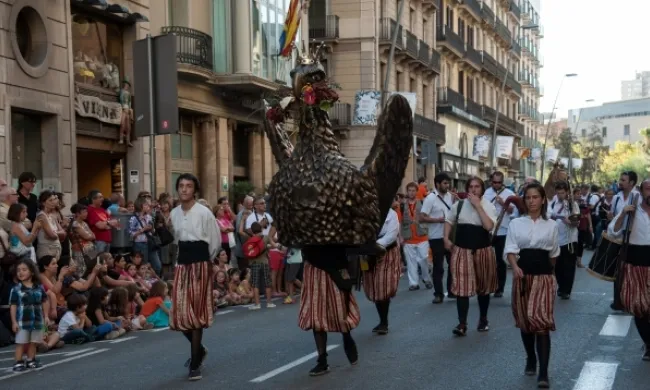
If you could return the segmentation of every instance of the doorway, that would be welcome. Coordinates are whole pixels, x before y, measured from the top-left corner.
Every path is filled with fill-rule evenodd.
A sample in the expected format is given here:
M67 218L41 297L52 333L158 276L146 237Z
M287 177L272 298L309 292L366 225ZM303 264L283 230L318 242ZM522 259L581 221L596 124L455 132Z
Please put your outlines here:
M86 196L92 190L99 190L105 197L109 197L111 193L116 192L124 194L125 183L124 178L126 155L119 153L112 153L94 150L77 149L77 185L79 198Z

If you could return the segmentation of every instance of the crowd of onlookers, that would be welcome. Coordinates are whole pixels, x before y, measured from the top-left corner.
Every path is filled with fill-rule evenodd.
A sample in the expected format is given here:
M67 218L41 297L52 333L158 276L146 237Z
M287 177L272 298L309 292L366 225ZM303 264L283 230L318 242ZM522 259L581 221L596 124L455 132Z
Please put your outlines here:
M106 200L101 192L94 190L70 207L69 215L64 215L65 206L62 193L44 189L38 196L33 193L37 177L27 171L19 176L16 190L0 179L0 347L16 343L14 370L19 371L41 367L36 355L65 345L115 339L129 332L168 326L172 284L166 280L172 280L177 248L174 243L170 215L176 201L166 192L155 199L147 192L141 192L134 201L126 202L122 194L114 193ZM197 201L212 210L222 233L222 248L213 266L213 283L214 309L235 305L248 305L251 310L261 309L260 298L264 296L267 308L275 307L271 298L282 297L285 304L292 304L299 288L302 259L299 251L284 248L276 242L272 216L266 210L266 198L250 195L239 202L237 214L232 211L227 198L221 198L214 207L202 199ZM115 235L128 234L128 247L115 247Z

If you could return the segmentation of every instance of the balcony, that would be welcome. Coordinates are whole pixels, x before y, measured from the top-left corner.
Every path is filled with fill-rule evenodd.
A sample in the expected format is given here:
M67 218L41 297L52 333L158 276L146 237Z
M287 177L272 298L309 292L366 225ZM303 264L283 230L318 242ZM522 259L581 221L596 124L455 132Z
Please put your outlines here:
M480 21L482 16L481 7L477 0L460 0L460 3L458 7L461 10L463 10L474 17L478 21Z
M483 64L482 69L495 77L500 78L501 74L498 71L500 65L497 62L489 53L485 51L481 51L482 63Z
M465 50L465 46L463 41L449 26L446 25L442 26L438 26L437 33L437 40L441 46L443 48L455 53L458 56L462 58L464 55Z
M520 133L517 126L520 124L502 113L499 115L498 126L497 130L508 134L514 136L523 136L523 125L521 125L522 129ZM489 123L492 128L496 122L497 111L489 106L485 105L481 106L483 114L483 119Z
M524 137L525 128L524 124L517 122L515 122L515 128L516 134L520 136L520 137Z
M510 49L517 57L521 57L521 47L519 43L515 40L513 40L512 43L511 49Z
M481 105L469 98L465 98L465 111L478 118L483 118L483 114Z
M465 111L465 99L463 95L448 87L442 87L438 89L438 95L437 104L440 106L448 106L455 107L461 110Z
M418 114L415 114L413 123L413 127L414 135L425 138L430 141L434 141L438 144L444 144L446 139L445 130L445 126L433 120Z
M418 40L416 36L414 34L407 30L405 35L406 37L406 53L414 59L418 58Z
M519 96L522 96L522 87L520 83L515 79L514 75L510 72L508 72L508 75L506 79L506 87L510 88L511 90Z
M397 24L395 20L390 18L381 18L380 21L380 45L390 45L392 42L392 38L394 33L397 28ZM396 48L401 50L404 46L403 37L403 28L400 24L396 44Z
M351 105L347 103L336 102L328 111L330 122L333 129L342 128L348 128L351 124L351 114L352 112Z
M496 119L496 110L486 105L482 105L482 113L483 119L491 123L494 123Z
M321 16L313 16L309 18L309 34L310 38L322 41L327 41L338 40L339 36L339 15L323 15Z
M200 31L185 27L177 26L166 26L161 28L161 34L172 34L176 36L176 49L177 53L176 57L178 63L188 66L191 73L193 68L199 68L197 73L201 73L206 71L213 72L213 50L212 37Z
M511 35L510 31L497 16L496 21L496 31L499 37L505 41L508 45L510 45L512 38L511 40Z
M520 20L521 18L521 10L516 1L517 0L511 0L510 3L508 12L512 14L517 20Z
M433 49L431 51L431 57L430 66L432 70L438 74L442 73L441 72L441 56L440 54L437 50Z
M481 4L481 17L484 22L494 28L495 24L496 16L494 12L485 2L486 1L482 1Z
M524 86L528 86L532 85L532 78L530 72L526 70L521 70L519 76L519 82Z
M429 67L430 62L431 60L430 49L429 45L424 42L423 40L419 40L418 59L422 64L428 67Z
M465 54L462 60L472 66L478 70L482 70L482 61L481 54L476 50L469 44L465 43Z

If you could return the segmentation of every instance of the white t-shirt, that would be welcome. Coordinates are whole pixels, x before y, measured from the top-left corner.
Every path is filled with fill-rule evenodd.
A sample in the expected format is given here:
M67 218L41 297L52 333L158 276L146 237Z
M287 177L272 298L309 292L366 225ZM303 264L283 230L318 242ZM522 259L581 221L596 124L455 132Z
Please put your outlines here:
M250 229L254 222L259 222L263 219L266 218L268 221L267 227L263 229L262 233L265 237L270 233L271 224L273 223L273 219L269 213L265 212L260 214L256 212L252 212L247 218L246 222L245 229Z
M503 208L496 200L497 196L504 201L515 193L504 187L498 195L496 191L491 187L486 190L484 194L484 198L491 202L495 206L497 217L501 212ZM513 217L513 213L506 212L501 222L497 236L506 236L511 218ZM513 204L512 207L516 209Z
M447 215L453 204L453 197L449 191L444 196L440 195L436 190L427 195L421 208L421 213L428 215L431 218L439 218L443 217L446 219ZM428 238L432 240L435 239L442 239L444 232L444 222L442 223L428 223Z
M458 217L458 224L469 224L478 226L482 226L482 222L480 216L474 207L468 199L464 199L463 204L464 204ZM489 218L495 223L497 218L495 206L488 200L484 197L481 198L481 206ZM456 222L457 216L457 210L460 202L456 202L446 216L446 222L452 225Z
M67 311L61 319L59 323L58 330L60 337L62 337L70 331L72 326L79 324L79 318L75 313L71 311Z

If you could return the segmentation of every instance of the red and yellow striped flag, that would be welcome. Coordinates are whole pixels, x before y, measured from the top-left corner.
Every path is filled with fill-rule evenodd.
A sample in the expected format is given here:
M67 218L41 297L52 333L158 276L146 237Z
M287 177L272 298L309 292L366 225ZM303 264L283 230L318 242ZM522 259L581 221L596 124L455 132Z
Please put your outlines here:
M287 16L285 20L283 31L280 38L280 55L286 57L291 56L292 50L292 45L299 29L301 13L301 0L291 0Z

